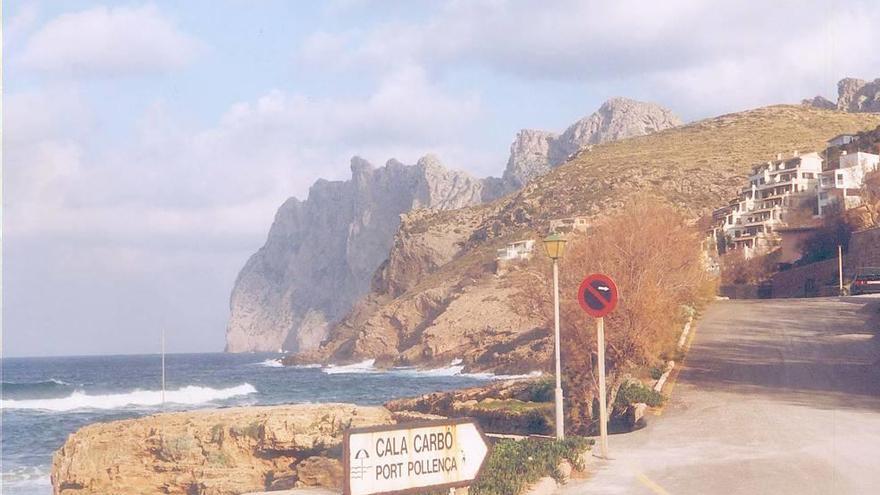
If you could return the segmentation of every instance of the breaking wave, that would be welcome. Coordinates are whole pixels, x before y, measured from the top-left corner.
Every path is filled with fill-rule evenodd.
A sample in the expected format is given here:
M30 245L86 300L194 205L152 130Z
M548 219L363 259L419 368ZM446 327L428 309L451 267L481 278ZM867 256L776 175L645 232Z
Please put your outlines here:
M375 374L384 373L417 378L422 377L426 378L435 377L460 377L481 380L510 380L540 377L543 373L537 370L527 374L511 375L498 375L491 373L464 373L463 359L455 359L447 367L431 368L401 367L386 369L376 368L374 358L360 362L346 365L332 365L322 368L323 372L329 374Z
M384 371L379 369L375 368L375 359L369 359L361 362L345 365L329 365L323 368L321 371L327 374L353 374L378 373Z
M261 362L257 364L264 367L271 367L275 368L280 367L284 367L280 359L265 359L267 360Z
M113 409L129 407L147 407L158 406L162 404L162 391L150 390L135 390L128 393L93 395L80 391L75 391L66 397L41 399L13 400L0 400L0 409L11 409L42 410L60 412L81 409ZM220 389L198 386L189 386L174 390L166 390L165 395L165 402L170 404L191 405L201 404L256 393L257 391L252 385L245 383L237 386Z
M2 382L2 390L7 393L29 392L42 391L48 391L71 386L69 383L53 378L39 381L25 382Z

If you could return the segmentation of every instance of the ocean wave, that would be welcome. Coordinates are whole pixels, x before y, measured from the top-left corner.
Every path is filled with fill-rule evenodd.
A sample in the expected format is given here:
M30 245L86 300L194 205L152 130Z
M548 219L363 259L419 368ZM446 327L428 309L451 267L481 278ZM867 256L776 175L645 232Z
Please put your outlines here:
M461 376L478 379L493 380L518 380L541 377L544 373L540 371L534 371L524 374L520 374L498 375L490 373L472 373L464 374Z
M2 382L2 390L5 392L16 392L39 391L51 390L71 386L71 384L67 382L53 378L48 380L17 382Z
M127 393L95 395L90 395L81 391L75 391L68 396L60 398L19 400L0 400L0 409L12 409L43 410L59 412L81 409L113 409L129 407L150 407L162 405L162 392L155 390L135 390ZM192 385L175 390L166 390L165 395L165 402L169 404L190 405L201 404L256 393L257 391L252 385L245 383L237 386L220 389Z
M271 367L275 368L280 367L284 367L284 366L281 361L281 359L267 359L259 363L256 363L260 366L267 367Z
M375 359L369 359L361 362L345 365L329 365L321 369L321 371L327 374L364 374L381 373L383 370L375 368Z
M374 358L360 362L346 365L332 365L322 368L323 372L329 374L389 374L417 378L446 377L458 377L482 380L513 380L540 377L543 373L539 371L535 371L526 374L510 375L498 375L491 373L464 373L463 359L454 359L448 366L435 368L399 367L384 369L376 368Z
M3 467L8 470L2 472L0 486L7 488L15 488L32 489L37 493L46 493L51 492L51 484L48 464L41 466L18 466L10 468L7 466ZM44 488L49 488L48 492Z

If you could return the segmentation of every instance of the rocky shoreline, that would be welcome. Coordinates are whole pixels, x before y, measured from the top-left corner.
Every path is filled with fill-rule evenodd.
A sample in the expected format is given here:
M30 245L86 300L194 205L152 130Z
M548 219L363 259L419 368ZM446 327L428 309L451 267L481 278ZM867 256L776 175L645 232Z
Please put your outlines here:
M348 428L391 424L446 417L473 417L489 432L521 434L548 433L552 427L552 404L546 401L545 379L498 381L484 386L390 401L383 406L359 406L351 404L313 404L240 407L163 413L140 418L92 424L74 432L54 455L51 476L54 495L145 495L149 494L228 495L309 487L339 488L343 475L341 460L343 433Z

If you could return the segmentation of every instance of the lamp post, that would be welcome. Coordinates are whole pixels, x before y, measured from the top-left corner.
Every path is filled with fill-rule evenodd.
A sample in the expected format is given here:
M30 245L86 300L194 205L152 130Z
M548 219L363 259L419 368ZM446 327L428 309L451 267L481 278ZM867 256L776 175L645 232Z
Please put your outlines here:
M558 260L562 255L564 251L566 240L558 234L554 233L543 240L543 243L548 256L553 260L553 286L554 308L555 348L555 377L556 381L555 394L555 412L556 436L557 440L564 440L564 432L563 395L561 386L560 317L558 269Z

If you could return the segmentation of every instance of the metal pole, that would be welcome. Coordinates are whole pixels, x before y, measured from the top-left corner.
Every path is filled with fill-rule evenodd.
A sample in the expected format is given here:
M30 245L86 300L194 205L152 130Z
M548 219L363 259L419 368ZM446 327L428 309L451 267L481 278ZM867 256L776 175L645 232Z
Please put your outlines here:
M165 403L165 331L163 327L162 331L161 342L161 361L162 373L161 384L162 388L161 395L161 400L163 407Z
M556 377L555 398L555 412L556 434L557 440L564 440L563 392L561 386L561 360L560 317L559 294L558 267L558 262L554 257L553 264L554 298L555 349L555 373Z
M843 281L843 268L842 249L842 245L838 244L838 251L839 285L839 295L843 295L844 286Z
M608 417L606 399L605 353L604 322L604 318L597 319L599 374L599 389L600 411L600 442L601 454L603 458L608 459L608 454L607 429Z

